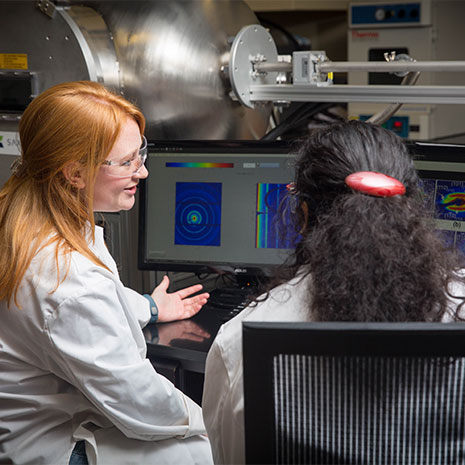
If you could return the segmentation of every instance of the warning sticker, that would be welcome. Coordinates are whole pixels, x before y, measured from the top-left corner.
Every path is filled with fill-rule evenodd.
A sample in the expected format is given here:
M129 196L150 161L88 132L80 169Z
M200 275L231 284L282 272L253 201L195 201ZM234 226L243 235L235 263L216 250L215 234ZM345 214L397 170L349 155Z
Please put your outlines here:
M27 54L0 54L0 69L15 69L28 70L28 65Z

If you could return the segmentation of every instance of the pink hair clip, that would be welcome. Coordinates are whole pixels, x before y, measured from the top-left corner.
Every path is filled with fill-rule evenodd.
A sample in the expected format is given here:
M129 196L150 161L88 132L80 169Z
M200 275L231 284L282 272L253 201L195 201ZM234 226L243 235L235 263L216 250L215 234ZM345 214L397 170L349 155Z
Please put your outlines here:
M287 191L293 194L293 192L294 194L296 190L295 183L293 182L291 182L286 185L286 187Z
M380 197L391 197L397 195L401 195L405 194L406 190L405 186L397 179L381 173L369 171L359 171L351 174L345 178L345 183L354 190L370 195Z

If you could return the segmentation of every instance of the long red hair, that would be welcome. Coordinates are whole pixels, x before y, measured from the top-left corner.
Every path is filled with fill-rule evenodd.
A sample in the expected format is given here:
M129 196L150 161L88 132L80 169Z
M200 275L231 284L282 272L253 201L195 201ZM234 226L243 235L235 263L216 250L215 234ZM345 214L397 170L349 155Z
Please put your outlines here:
M97 171L109 153L123 125L129 116L136 121L142 134L145 128L145 118L135 106L120 96L113 93L100 84L88 81L77 81L64 83L51 87L34 99L24 112L19 127L22 154L19 166L0 191L0 299L10 302L13 296L16 305L17 289L32 259L42 247L56 242L56 253L57 277L62 276L59 269L58 260L60 254L68 255L72 251L77 251L98 265L106 267L87 246L86 230L94 231L93 198L94 184ZM84 192L75 188L63 174L64 167L71 162L77 162L85 169L87 187Z

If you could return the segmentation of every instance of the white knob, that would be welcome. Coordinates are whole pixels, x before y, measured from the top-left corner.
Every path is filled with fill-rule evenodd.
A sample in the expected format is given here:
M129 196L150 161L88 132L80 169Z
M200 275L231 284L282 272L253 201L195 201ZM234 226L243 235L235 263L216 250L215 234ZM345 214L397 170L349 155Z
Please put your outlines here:
M386 15L385 10L381 8L380 8L375 11L375 16L376 20L381 21L385 19Z

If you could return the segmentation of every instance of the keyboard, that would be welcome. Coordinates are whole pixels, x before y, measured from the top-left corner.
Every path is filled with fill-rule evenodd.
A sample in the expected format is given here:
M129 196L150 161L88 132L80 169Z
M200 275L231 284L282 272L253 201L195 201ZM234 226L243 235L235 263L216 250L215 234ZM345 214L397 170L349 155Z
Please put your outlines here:
M228 321L242 311L247 306L250 301L251 289L235 288L217 288L210 292L210 298L205 306L208 310L216 313L222 321Z

